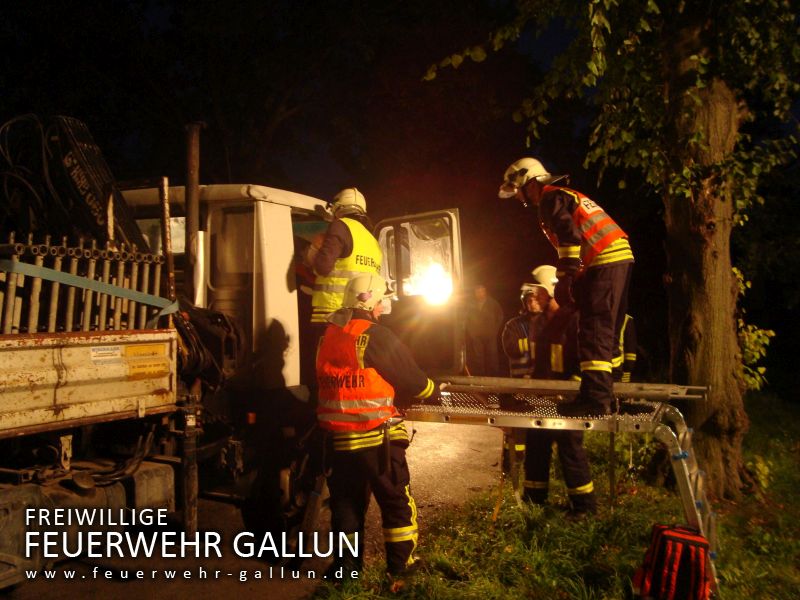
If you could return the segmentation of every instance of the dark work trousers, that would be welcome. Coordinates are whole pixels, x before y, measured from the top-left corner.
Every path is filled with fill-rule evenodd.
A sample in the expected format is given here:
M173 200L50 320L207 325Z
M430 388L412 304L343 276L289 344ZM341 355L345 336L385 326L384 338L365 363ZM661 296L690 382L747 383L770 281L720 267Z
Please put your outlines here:
M328 479L333 533L359 533L359 567L363 558L364 526L371 491L380 507L386 553L387 571L393 575L401 574L413 561L413 552L417 545L418 535L416 505L410 493L410 476L406 458L406 444L390 443L391 470L387 472L382 445L356 451L333 451L330 459L331 473Z
M541 505L546 501L548 493L553 442L557 444L558 454L573 511L596 511L596 499L587 455L583 446L583 431L526 429L525 475L524 492L526 499Z
M474 336L470 338L473 360L468 362L468 367L472 376L497 376L500 374L498 340L497 336Z
M599 404L609 409L613 408L613 391L612 360L615 354L619 354L619 337L627 309L628 299L628 291L633 263L613 264L588 268L581 278L575 283L579 313L578 350L581 374L580 402Z

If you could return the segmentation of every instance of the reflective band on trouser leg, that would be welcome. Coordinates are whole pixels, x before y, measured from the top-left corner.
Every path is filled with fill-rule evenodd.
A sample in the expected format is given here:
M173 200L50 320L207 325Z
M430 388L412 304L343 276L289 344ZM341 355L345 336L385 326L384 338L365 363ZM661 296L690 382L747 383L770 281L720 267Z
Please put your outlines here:
M547 499L549 491L549 485L548 481L534 481L525 479L523 482L523 498L536 504L544 504Z
M396 574L415 562L413 554L418 544L418 534L417 507L407 484L404 489L410 516L410 524L405 526L388 528L383 528L383 534L387 559L387 568L391 573Z
M515 452L520 453L525 452L526 448L525 444L513 443L513 439L511 442L507 441L504 441L504 447L507 451L513 449Z
M523 483L523 487L527 489L542 489L547 490L549 487L549 481L535 481L525 480Z
M592 360L588 361L580 361L580 368L582 372L589 371L599 371L611 373L612 371L612 362L609 361Z
M568 488L567 491L569 495L579 495L593 493L594 491L594 486L592 480L590 482L584 485L574 488Z

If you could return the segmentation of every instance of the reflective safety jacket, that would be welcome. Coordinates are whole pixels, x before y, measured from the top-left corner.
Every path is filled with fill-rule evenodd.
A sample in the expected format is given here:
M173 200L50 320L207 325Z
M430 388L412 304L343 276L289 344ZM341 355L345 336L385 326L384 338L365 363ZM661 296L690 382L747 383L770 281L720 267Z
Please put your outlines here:
M320 344L317 357L317 374L319 389L317 416L321 427L334 432L334 450L356 450L382 444L383 438L374 431L391 418L400 415L394 404L396 391L422 399L430 398L435 392L434 383L419 369L408 350L391 330L378 324L370 318L368 312L355 310L354 317L343 327L330 323ZM399 440L400 430L394 427L389 437Z
M505 324L501 337L502 347L508 359L511 377L524 378L530 378L533 373L533 358L536 352L535 342L533 338L533 323L537 315L524 311Z
M343 328L330 324L320 345L317 358L317 375L319 388L318 419L322 428L334 431L366 431L374 429L398 414L393 405L395 390L374 368L365 368L362 357L369 337L363 335L372 323L365 320L353 319Z
M345 226L342 234L351 236L352 244L343 243L339 245L346 251L351 245L353 250L344 256L340 256L335 260L332 270L323 274L317 271L312 296L312 323L324 323L328 315L342 307L345 287L350 279L362 273L380 273L382 258L382 252L376 239L363 224L354 219L342 218L331 223L319 255L323 254L329 244L330 232Z
M615 263L633 262L634 258L626 234L608 215L602 208L589 198L581 193L567 188L549 185L544 187L543 195L539 203L539 215L542 228L558 252L557 275L572 274L582 267L590 268Z

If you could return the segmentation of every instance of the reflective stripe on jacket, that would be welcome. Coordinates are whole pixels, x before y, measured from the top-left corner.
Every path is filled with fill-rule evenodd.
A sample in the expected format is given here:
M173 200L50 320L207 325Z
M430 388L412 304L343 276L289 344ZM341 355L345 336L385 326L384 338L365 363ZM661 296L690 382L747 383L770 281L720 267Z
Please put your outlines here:
M347 227L352 237L353 243L353 251L347 257L341 257L336 260L332 271L324 276L318 275L315 280L312 298L312 323L323 323L329 314L342 307L345 288L349 280L361 273L374 273L379 274L382 260L382 252L377 241L364 225L354 219L342 218L341 220Z
M334 431L369 431L379 426L394 416L399 414L393 404L396 390L375 369L364 367L364 355L369 337L366 332L374 323L361 319L352 319L344 328L330 323L319 347L317 359L317 373L319 389L319 400L317 408L318 421L323 429Z
M564 200L556 200L553 206L559 214L553 214L546 210L541 216L542 226L546 234L558 251L559 261L557 265L560 273L573 271L578 266L568 267L570 263L578 263L578 257L585 267L599 266L619 262L632 262L634 258L626 234L606 212L592 200L580 192L566 188L555 186L544 186L544 194L557 194ZM572 225L567 225L566 213L570 214ZM573 230L568 235L564 235L564 228Z
M511 377L523 378L531 376L533 371L533 361L536 351L535 344L531 339L531 324L536 317L525 311L507 322L504 327L501 336L502 347L508 359Z

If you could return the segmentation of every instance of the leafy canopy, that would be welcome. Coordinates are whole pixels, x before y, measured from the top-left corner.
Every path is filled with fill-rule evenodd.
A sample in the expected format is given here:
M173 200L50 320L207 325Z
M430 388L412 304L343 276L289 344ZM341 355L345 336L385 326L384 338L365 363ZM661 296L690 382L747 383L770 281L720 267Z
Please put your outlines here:
M552 60L541 84L520 105L513 118L526 124L530 136L537 137L548 121L548 111L563 99L579 98L595 108L585 165L597 164L601 177L609 166L638 170L655 191L667 199L690 197L702 181L712 178L736 201L737 218L743 222L745 209L762 199L757 194L758 179L795 155L797 140L793 133L797 124L780 125L791 121L791 107L800 92L800 39L797 16L788 0L732 0L728 2L691 2L668 0L586 0L518 0L516 17L491 33L486 42L448 57L429 68L424 79L435 79L439 67L457 67L468 58L476 62L484 61L488 51L497 51L528 34L547 42L562 40L566 48ZM740 124L775 122L771 135L752 135L745 127L739 131L733 151L704 160L709 153L707 136L695 119L715 82L721 82L734 93Z

